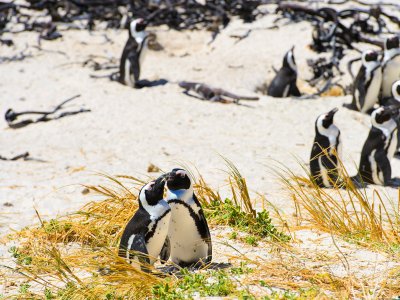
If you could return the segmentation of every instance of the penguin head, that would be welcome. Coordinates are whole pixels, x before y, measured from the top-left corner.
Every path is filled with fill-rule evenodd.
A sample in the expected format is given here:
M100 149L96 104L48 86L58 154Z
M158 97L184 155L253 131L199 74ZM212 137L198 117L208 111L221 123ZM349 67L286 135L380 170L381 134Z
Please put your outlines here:
M147 24L142 17L137 19L133 19L135 20L131 21L129 28L130 34L132 37L135 37L136 34L144 31L147 25Z
M400 48L399 36L392 36L392 37L388 37L385 41L384 46L385 46L385 50L397 49Z
M148 183L144 186L142 188L139 194L139 201L142 206L150 205L152 206L157 205L158 202L163 199L165 182L165 178L164 176L160 176L159 178Z
M400 80L397 81L392 84L392 93L393 99L394 97L396 101L397 100L400 104Z
M333 125L333 121L335 113L338 111L338 108L335 108L330 111L319 116L316 121L316 128L320 133L323 132L324 132L329 129Z
M378 63L379 63L379 57L378 52L371 50L367 50L362 53L362 62L364 66L371 65Z
M169 190L188 190L192 188L192 182L188 174L184 169L176 168L171 171L171 172L167 174L167 186Z
M283 61L283 68L288 68L294 72L297 72L297 68L294 55L294 45L285 55Z
M389 106L382 106L378 108L372 112L371 117L372 124L374 127L381 128L385 128L392 124L392 117L395 116L398 112L399 108L393 105Z

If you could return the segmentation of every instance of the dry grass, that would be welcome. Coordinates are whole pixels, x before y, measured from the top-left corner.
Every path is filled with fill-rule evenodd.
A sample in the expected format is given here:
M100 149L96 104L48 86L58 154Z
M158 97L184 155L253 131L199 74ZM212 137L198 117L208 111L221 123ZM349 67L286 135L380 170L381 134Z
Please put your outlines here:
M299 224L306 222L323 231L341 236L365 246L383 246L389 251L396 248L400 245L400 209L399 204L395 205L393 201L383 196L377 189L373 189L372 194L364 188L356 188L342 162L339 162L341 172L340 183L334 183L333 188L329 189L318 187L312 179L308 169L304 164L301 164L306 176L302 177L295 174L289 169L282 167L277 172L285 187L290 193L296 209L297 220ZM400 195L397 204L400 201Z

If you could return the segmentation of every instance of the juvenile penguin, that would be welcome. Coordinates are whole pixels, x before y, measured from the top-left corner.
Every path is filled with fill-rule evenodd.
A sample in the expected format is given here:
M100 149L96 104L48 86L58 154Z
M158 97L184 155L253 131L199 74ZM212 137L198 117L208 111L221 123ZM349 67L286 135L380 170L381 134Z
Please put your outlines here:
M385 40L384 47L384 54L382 66L383 70L382 85L382 98L385 99L392 97L392 87L393 83L400 79L400 45L398 36L393 36Z
M301 96L300 92L296 84L297 76L297 68L293 52L294 50L294 46L284 55L283 63L281 68L276 75L268 88L267 95L274 97L286 97L293 96L297 97Z
M171 249L170 254L172 261L176 264L182 267L192 266L210 263L212 259L212 246L209 228L200 204L193 190L193 184L187 172L182 169L173 169L167 176L167 201L171 208L171 212L172 216L168 234Z
M398 114L398 107L394 106L388 106L386 107L380 107L372 112L371 117L372 127L362 149L359 170L360 176L365 183L375 184L389 186L395 185L391 177L392 173L390 161L392 159L397 147L397 125L392 116Z
M339 172L338 158L340 160L341 150L340 131L337 126L333 123L334 115L339 109L335 108L327 113L320 115L315 122L315 133L316 133L310 157L310 169L312 177L316 184L320 187L332 187L337 183Z
M126 258L129 263L134 261L147 264L153 265L159 256L165 262L169 256L168 250L169 250L167 237L171 216L171 210L166 200L163 199L165 181L165 177L161 177L156 180L149 183L142 187L138 197L139 203L139 207L135 214L125 227L119 246L119 256ZM146 270L143 265L141 269Z
M378 103L380 90L382 82L382 69L380 64L379 57L377 52L371 50L363 51L362 58L362 65L355 79L353 86L353 99L351 104L344 104L344 106L350 109L355 110L366 113L372 110L374 105Z
M147 45L147 34L145 30L147 25L144 20L140 18L132 21L129 27L129 34L128 39L123 50L122 55L120 61L120 76L119 81L123 84L133 87L138 87L137 84L139 80L141 67L144 55Z

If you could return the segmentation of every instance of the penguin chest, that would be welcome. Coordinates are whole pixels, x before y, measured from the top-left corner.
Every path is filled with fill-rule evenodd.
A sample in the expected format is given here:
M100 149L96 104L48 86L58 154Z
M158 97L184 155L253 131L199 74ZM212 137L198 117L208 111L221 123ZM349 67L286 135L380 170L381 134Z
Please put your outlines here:
M369 161L371 169L371 178L374 183L379 185L383 185L384 183L384 181L383 174L379 168L375 157L376 152L375 148L371 153L369 157Z
M199 232L195 219L191 216L188 208L182 204L173 203L171 206L172 217L168 234L171 244L171 258L174 263L179 264L180 262L191 263L196 263L199 259L207 257L208 249L208 245L202 238Z
M396 81L400 79L400 55L399 55L394 58L386 63L383 74L382 87L382 96L385 97L391 97L392 93L391 91L392 87L392 84Z
M164 243L167 236L171 218L171 213L169 210L164 216L159 219L153 217L151 222L148 226L148 232L146 236L146 245L150 260L150 263L153 265L159 255Z
M366 87L366 92L365 97L364 104L361 110L361 112L366 112L372 108L378 101L379 94L382 82L382 70L379 66L371 75L371 80L369 86Z

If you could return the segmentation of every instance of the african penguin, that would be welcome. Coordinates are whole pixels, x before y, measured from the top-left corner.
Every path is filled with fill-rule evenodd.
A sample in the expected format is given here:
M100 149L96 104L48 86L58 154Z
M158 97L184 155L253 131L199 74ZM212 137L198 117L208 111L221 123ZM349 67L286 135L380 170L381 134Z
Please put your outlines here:
M173 262L181 267L195 266L210 263L212 259L212 246L209 228L200 204L193 190L193 184L187 172L182 169L173 169L167 176L167 186L168 190L166 199L171 208L172 215L168 235L170 242L170 255Z
M379 57L377 52L371 50L363 51L362 58L362 65L355 79L353 86L353 99L351 104L345 104L342 106L365 113L370 112L379 99L379 95L382 81L382 69L380 64Z
M292 47L285 55L283 61L282 67L277 73L268 88L267 95L274 97L286 97L293 96L298 97L301 95L299 90L296 84L297 76L297 68L293 52L295 47Z
M140 70L144 56L145 51L147 46L147 34L145 30L147 25L143 19L136 19L131 22L129 28L129 34L128 39L123 50L122 55L120 61L120 76L119 81L123 84L133 87L137 87L140 75Z
M380 107L372 112L371 117L372 126L362 149L359 169L359 173L362 179L366 183L384 185L393 185L391 165L390 161L394 154L397 148L397 125L393 118L393 116L397 115L399 108L395 106L388 106L384 107Z
M394 82L400 79L400 45L398 36L393 36L385 40L384 47L384 54L382 66L383 70L382 85L382 97L383 99L392 97L392 86Z
M161 176L157 180L149 182L141 189L138 197L139 203L139 208L126 226L123 232L119 247L119 256L126 258L130 264L135 261L141 263L142 270L147 270L143 264L148 264L153 265L159 256L163 262L169 259L168 249L169 250L167 235L171 217L171 209L167 202L163 198L165 182L165 177Z
M334 115L339 109L335 108L327 113L321 114L317 119L315 123L315 133L316 133L310 157L310 169L312 177L316 184L320 187L331 187L336 185L337 183L339 172L339 161L341 157L341 150L340 131L337 126L333 123Z

